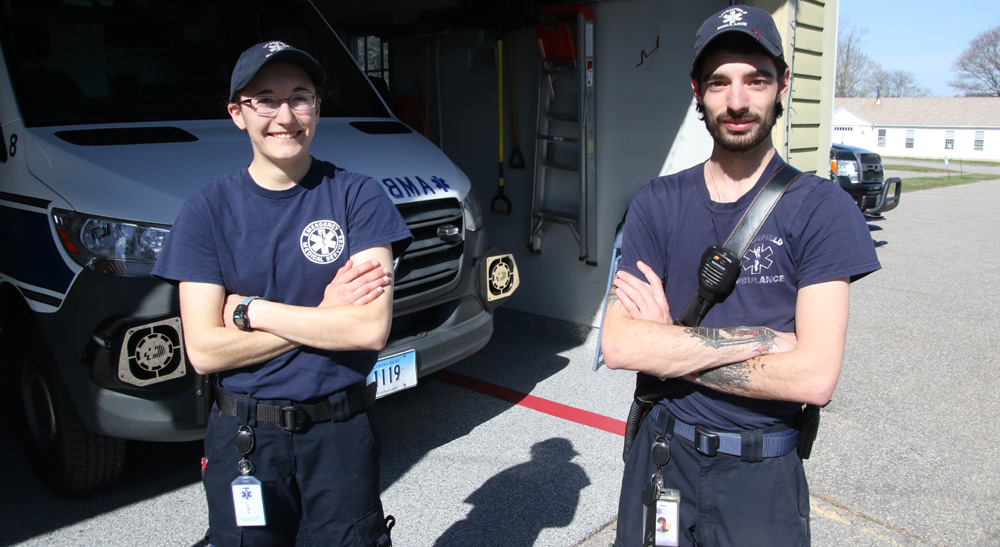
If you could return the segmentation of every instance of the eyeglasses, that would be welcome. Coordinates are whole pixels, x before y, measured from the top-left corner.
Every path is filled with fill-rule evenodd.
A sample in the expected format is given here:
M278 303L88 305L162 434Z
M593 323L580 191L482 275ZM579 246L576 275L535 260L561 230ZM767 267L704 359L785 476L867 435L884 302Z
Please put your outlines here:
M255 113L261 116L274 116L283 102L287 102L291 110L298 112L307 112L315 108L317 100L317 95L312 93L300 93L287 98L280 98L272 96L259 96L239 101L239 104L245 104L255 111Z

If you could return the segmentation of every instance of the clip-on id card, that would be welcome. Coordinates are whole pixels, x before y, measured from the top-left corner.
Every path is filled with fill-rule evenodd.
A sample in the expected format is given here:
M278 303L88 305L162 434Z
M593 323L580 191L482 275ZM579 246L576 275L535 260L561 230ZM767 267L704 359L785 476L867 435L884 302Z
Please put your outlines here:
M675 547L679 545L679 520L680 490L664 488L664 480L660 469L669 462L670 452L666 440L661 437L656 439L651 448L651 460L656 465L657 469L650 482L642 492L641 499L643 506L643 524L642 547Z
M243 456L237 464L240 475L232 481L231 485L237 526L265 526L266 522L261 485L260 481L251 475L253 467L247 457L253 450L255 442L254 432L249 426L241 425L238 429L234 442L235 446Z
M263 504L261 484L259 480L250 475L241 475L231 482L237 526L266 526L266 521Z
M644 545L655 547L675 547L679 545L679 514L680 492L674 489L661 489L655 501L653 506L644 506L644 519L647 524L646 529L653 532L646 534Z

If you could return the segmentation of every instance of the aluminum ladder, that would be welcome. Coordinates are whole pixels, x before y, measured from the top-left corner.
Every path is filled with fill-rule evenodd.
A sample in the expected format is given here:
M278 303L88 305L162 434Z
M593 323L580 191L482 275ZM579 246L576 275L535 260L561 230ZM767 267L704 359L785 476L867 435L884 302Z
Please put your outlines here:
M542 21L536 26L540 63L535 155L535 172L533 189L529 251L540 254L542 248L542 240L553 224L561 224L569 227L579 245L579 260L596 267L596 188L594 66L594 11L580 5L553 5L540 7Z

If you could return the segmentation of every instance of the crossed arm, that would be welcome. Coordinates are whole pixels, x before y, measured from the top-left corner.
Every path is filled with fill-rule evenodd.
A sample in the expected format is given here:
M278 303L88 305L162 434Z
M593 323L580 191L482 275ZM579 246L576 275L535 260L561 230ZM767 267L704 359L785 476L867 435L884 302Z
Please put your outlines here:
M316 307L295 306L260 299L252 301L247 310L253 331L241 331L232 324L233 309L248 295L226 294L224 286L206 283L181 282L179 288L181 314L187 352L193 367L203 374L238 368L263 362L300 346L329 350L382 350L388 337L392 310L392 271L382 264L391 264L391 249L389 244L359 252L341 269L325 289L323 301Z
M782 400L822 405L829 402L840 374L846 337L849 298L848 279L842 279L808 286L799 290L796 302L796 333L783 333L761 326L741 326L720 328L698 327L692 328L675 325L659 279L649 267L639 261L638 266L645 277L645 282L626 272L617 272L603 326L602 349L608 367L642 371L662 378L677 377L723 392L752 398Z

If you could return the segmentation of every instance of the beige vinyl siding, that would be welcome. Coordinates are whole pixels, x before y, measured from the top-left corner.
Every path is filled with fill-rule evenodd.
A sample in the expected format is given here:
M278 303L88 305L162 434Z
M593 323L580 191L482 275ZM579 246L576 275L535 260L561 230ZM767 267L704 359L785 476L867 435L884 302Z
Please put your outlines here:
M750 3L771 13L784 40L785 57L792 69L792 89L786 104L785 116L775 125L774 143L783 156L801 170L827 177L833 104L837 13L837 0L758 0Z

